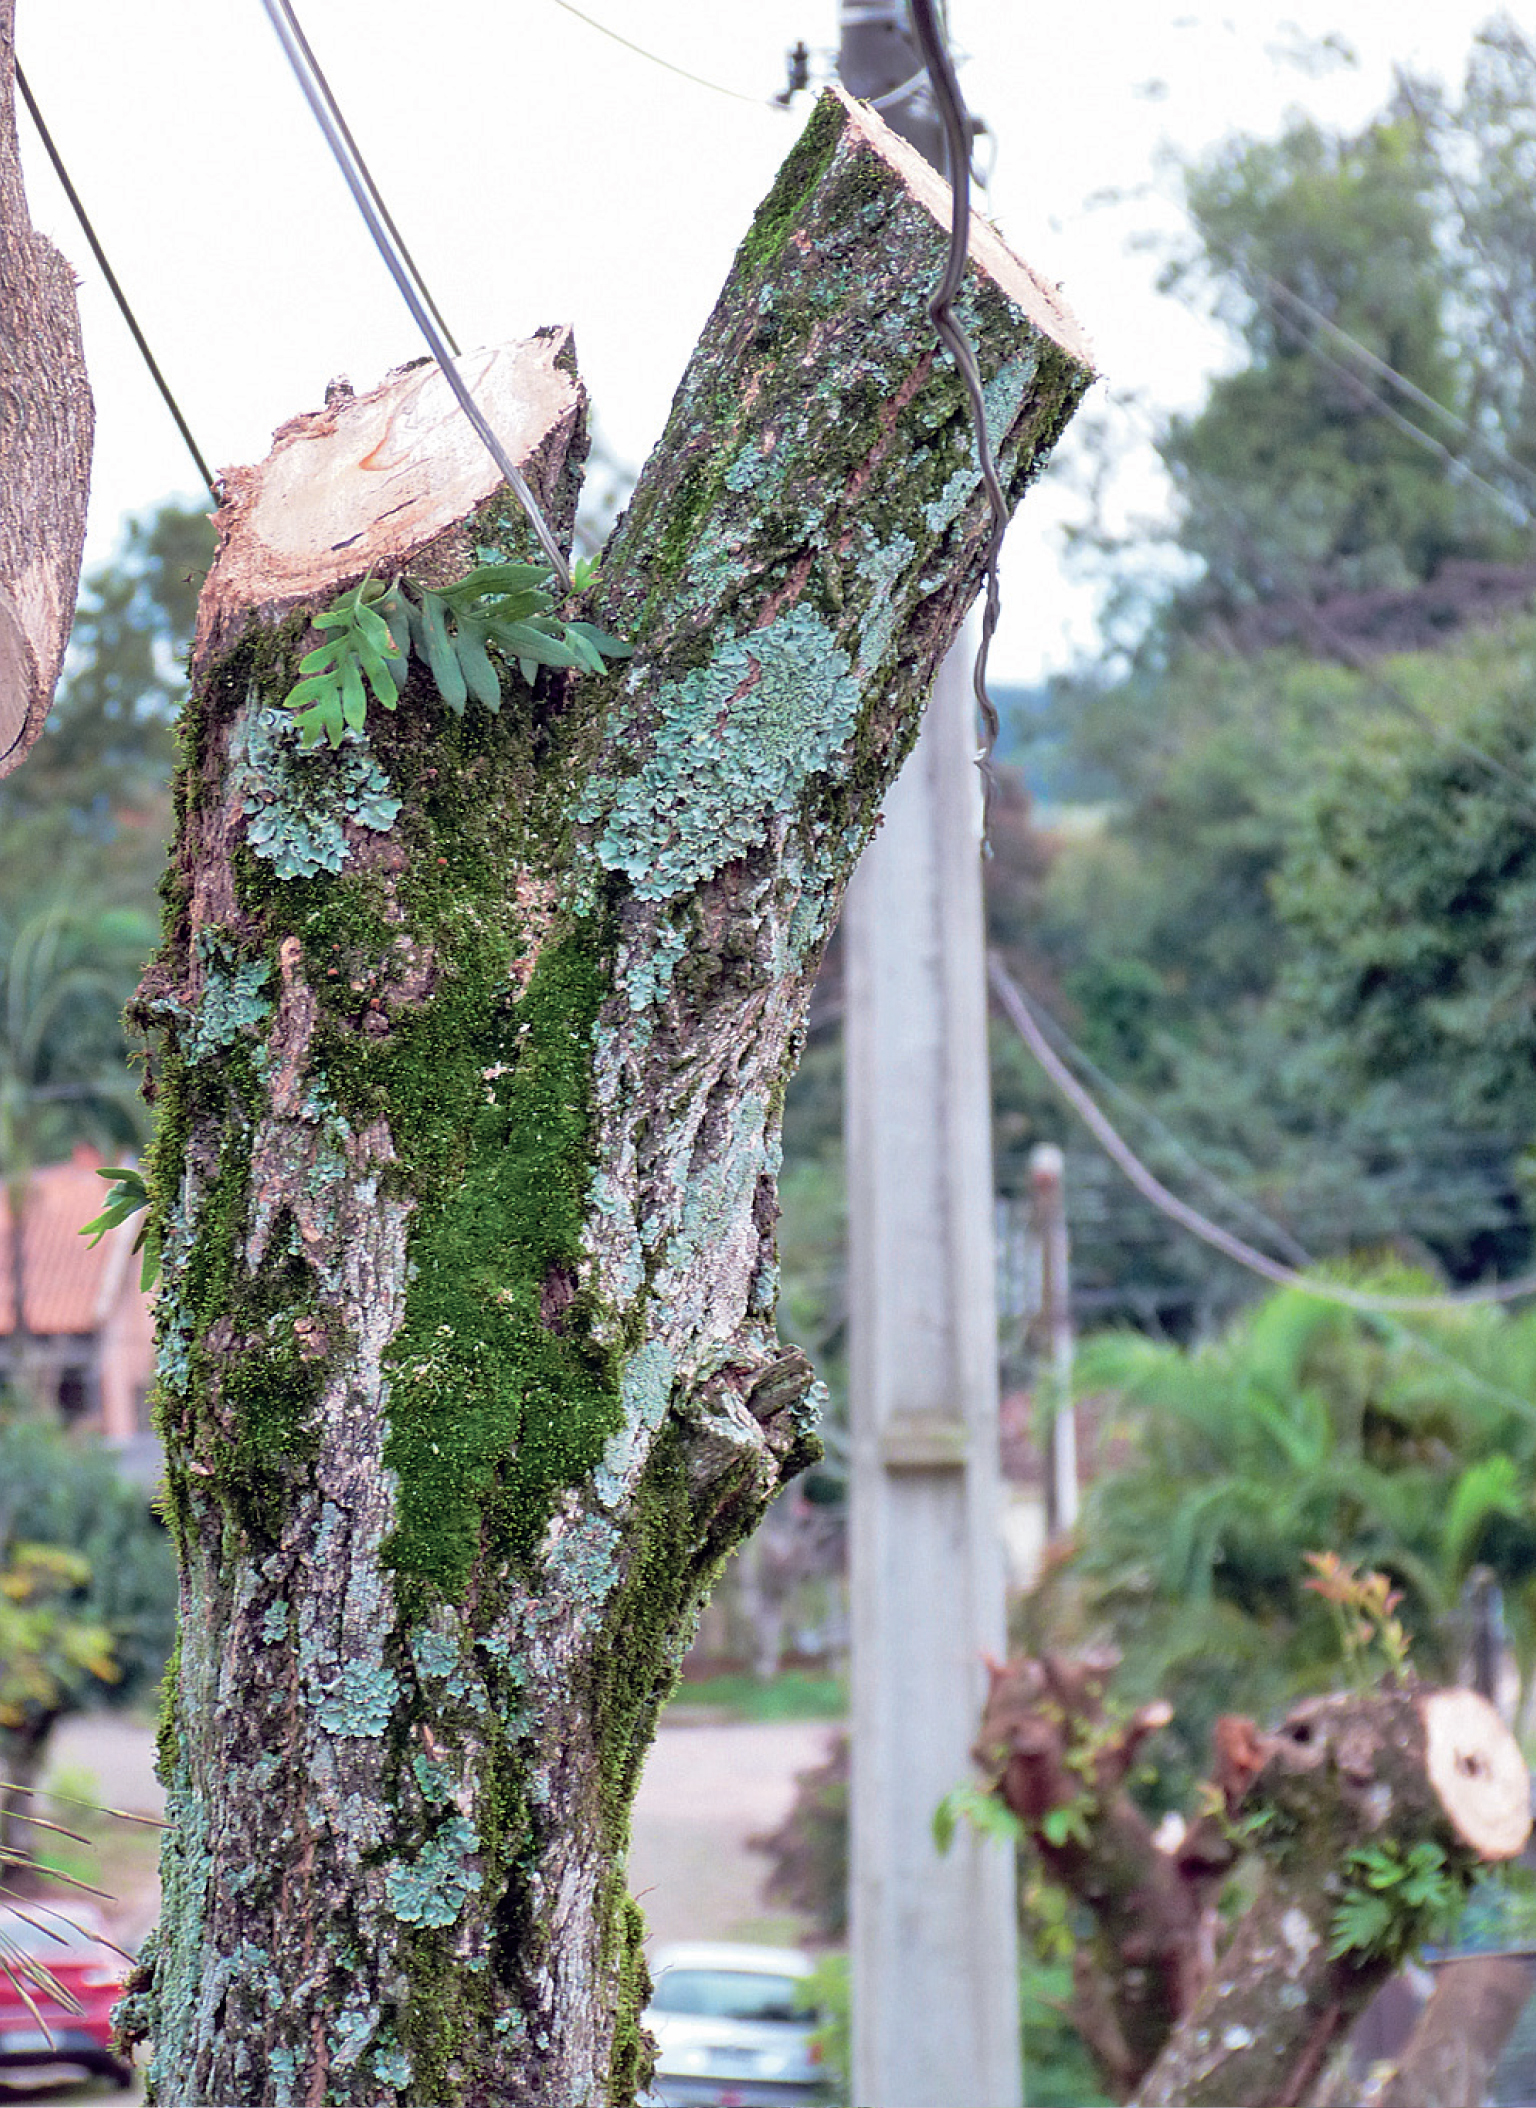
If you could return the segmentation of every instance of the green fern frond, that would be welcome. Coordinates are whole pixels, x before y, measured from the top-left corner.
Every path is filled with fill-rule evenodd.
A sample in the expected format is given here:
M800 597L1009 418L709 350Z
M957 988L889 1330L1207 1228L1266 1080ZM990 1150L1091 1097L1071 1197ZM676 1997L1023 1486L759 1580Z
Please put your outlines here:
M300 662L301 679L283 700L299 721L303 750L327 740L333 747L365 726L369 689L380 704L392 711L402 691L410 657L426 665L444 706L461 716L471 698L492 713L499 711L503 688L490 648L516 663L524 681L531 686L541 665L602 675L611 662L630 656L632 648L589 622L567 622L557 615L552 572L531 563L484 563L450 586L429 588L398 579L387 588L371 577L313 618L315 627L330 634ZM582 578L589 584L593 568L587 565Z

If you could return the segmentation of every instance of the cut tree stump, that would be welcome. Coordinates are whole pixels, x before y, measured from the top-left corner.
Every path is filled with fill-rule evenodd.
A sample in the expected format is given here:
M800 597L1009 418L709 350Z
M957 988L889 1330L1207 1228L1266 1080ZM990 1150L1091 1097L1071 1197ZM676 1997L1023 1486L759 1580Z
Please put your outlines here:
M140 991L160 1116L150 1175L165 1252L156 1401L184 1609L163 1752L170 1797L163 1914L125 2013L129 2032L153 2037L152 2086L160 2103L626 2105L644 2079L642 1918L623 1890L629 1802L655 1721L713 1574L815 1447L812 1370L776 1337L775 1183L783 1093L841 891L915 732L931 676L977 590L990 529L964 391L925 318L946 251L947 196L877 120L832 92L818 106L745 239L584 612L635 648L608 677L506 673L500 711L450 712L418 668L393 713L370 705L366 736L303 754L281 703L314 636L306 617L367 571L445 583L480 556L533 556L526 523L418 370L286 426L267 465L231 475L187 704L166 940ZM961 307L978 348L1004 488L1016 504L1091 379L1081 341L1059 305L980 223ZM585 440L569 339L550 333L481 367L492 418L567 539Z
M82 346L73 272L63 256L32 228L22 179L14 102L14 0L0 0L0 405L0 648L0 778L17 768L44 727L72 626L85 530L94 417Z
M1306 2100L1356 2016L1422 1935L1423 1922L1407 1919L1375 1951L1338 1951L1339 1911L1353 1879L1349 1855L1366 1848L1389 1849L1403 1860L1418 1845L1439 1847L1449 1872L1466 1880L1478 1864L1511 1858L1522 1849L1531 1828L1528 1774L1513 1737L1488 1702L1469 1691L1381 1691L1363 1696L1334 1696L1297 1706L1275 1734L1257 1738L1259 1766L1236 1813L1262 1822L1256 1834L1264 1870L1261 1888L1221 1956L1200 1999L1176 2030L1134 2098L1138 2108L1295 2108Z
M1087 1912L1093 1930L1075 1955L1073 2021L1114 2095L1144 2108L1293 2108L1311 2098L1358 2014L1424 1932L1423 1916L1391 1919L1378 1946L1335 1953L1347 1889L1363 1879L1349 1855L1371 1846L1405 1857L1420 1845L1436 1848L1452 1897L1478 1865L1516 1856L1530 1833L1529 1780L1518 1746L1491 1706L1469 1690L1389 1690L1306 1701L1272 1735L1235 1716L1217 1721L1209 1803L1171 1851L1162 1849L1124 1785L1144 1739L1170 1716L1161 1702L1119 1718L1105 1704L1116 1656L1108 1651L1074 1658L1049 1654L995 1668L975 1757L1026 1830L1046 1874ZM1216 1908L1227 1877L1247 1850L1258 1856L1261 1880L1249 1908L1220 1950Z

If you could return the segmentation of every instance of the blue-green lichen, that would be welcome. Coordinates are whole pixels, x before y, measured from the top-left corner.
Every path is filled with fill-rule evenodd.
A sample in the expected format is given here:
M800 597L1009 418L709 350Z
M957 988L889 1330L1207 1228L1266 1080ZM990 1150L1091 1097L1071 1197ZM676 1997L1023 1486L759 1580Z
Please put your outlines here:
M321 1697L315 1710L320 1724L328 1733L347 1738L377 1738L384 1734L400 1692L399 1680L393 1671L380 1664L354 1661L343 1664L338 1682Z
M454 1815L424 1847L414 1862L393 1864L386 1870L385 1885L391 1912L402 1923L441 1928L455 1923L469 1896L482 1888L482 1873L473 1861L480 1844L473 1825L463 1815Z
M601 823L595 851L604 867L625 873L640 899L662 900L689 889L763 842L776 815L790 814L810 776L828 770L854 733L861 695L849 658L826 623L810 608L800 603L765 627L724 642L707 661L648 699L659 720L652 751L637 773L621 780L594 778L578 811L583 821Z
M346 823L380 833L391 830L402 806L362 734L348 731L339 747L322 746L302 753L297 723L289 713L253 698L236 720L231 739L231 785L246 809L246 844L283 879L311 878L322 872L340 873L347 859Z
M395 2048L375 2050L372 2061L373 2071L380 2081L401 2092L410 2084L414 2072L411 2058L402 2048Z
M198 933L197 952L203 972L203 989L192 1027L185 1041L187 1057L199 1061L230 1045L263 1021L271 1013L272 1001L265 991L272 977L269 963L263 958L238 960L227 937L212 926Z

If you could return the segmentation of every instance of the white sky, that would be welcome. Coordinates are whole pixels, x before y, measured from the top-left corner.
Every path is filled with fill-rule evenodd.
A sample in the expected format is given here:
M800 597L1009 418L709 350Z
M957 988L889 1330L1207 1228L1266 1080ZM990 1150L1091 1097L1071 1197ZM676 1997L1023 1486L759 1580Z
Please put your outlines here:
M798 37L829 54L837 41L835 0L581 0L585 11L660 55L762 104L706 92L633 55L545 0L301 0L297 10L381 189L455 334L466 347L570 320L600 427L615 449L637 462L660 430L672 391L750 217L810 105L787 117L765 102L783 84L783 52ZM215 468L264 456L274 426L319 402L327 379L345 373L360 390L423 349L302 102L257 0L19 0L18 53L58 147L195 434ZM1222 334L1153 290L1157 259L1127 242L1180 225L1160 149L1198 150L1237 128L1273 133L1290 107L1353 125L1381 106L1396 62L1458 81L1472 31L1492 10L1491 0L1234 0L1223 10L1149 0L950 0L966 91L999 143L990 208L1014 248L1063 287L1096 347L1109 385L1158 413L1192 402L1225 353ZM98 422L89 561L109 553L123 512L197 489L195 476L22 112L20 120L33 216L77 265ZM1024 506L1009 539L994 677L1028 681L1092 642L1092 596L1059 566L1060 520L1075 508L1063 478L1047 479ZM1121 510L1156 510L1161 494L1148 447L1129 448L1115 490ZM1282 53L1333 31L1350 41L1361 65L1313 79ZM1118 206L1089 202L1108 189L1129 194Z

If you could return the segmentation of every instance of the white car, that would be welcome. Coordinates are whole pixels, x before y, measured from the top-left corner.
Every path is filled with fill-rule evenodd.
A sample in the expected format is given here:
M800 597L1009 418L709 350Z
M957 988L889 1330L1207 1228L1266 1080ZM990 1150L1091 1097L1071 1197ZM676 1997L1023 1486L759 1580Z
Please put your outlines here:
M643 2108L805 2108L828 2099L826 2074L812 2036L821 2018L806 1991L815 1964L797 1950L729 1943L687 1943L660 1947L650 1961L654 1988L643 2018L656 2040L658 2055L651 2091L643 2097Z

